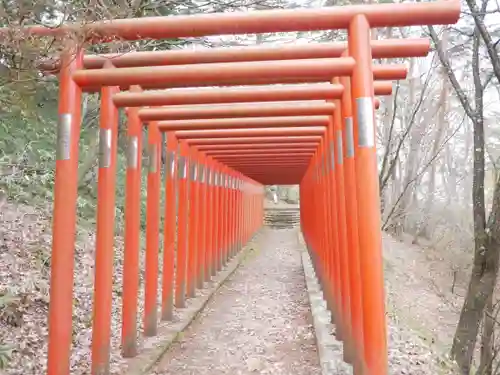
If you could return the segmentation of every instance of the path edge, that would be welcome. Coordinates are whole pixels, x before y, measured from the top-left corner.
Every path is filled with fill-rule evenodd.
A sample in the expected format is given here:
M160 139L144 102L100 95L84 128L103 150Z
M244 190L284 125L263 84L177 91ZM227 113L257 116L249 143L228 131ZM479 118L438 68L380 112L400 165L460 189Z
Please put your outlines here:
M308 252L304 250L301 255L307 289L310 305L313 323L313 328L315 333L317 349L322 375L332 375L352 373L352 369L343 360L343 347L342 343L336 340L333 334L334 330L334 326L331 322L331 314L328 310L322 291Z
M162 335L165 337L152 349L146 350L133 359L129 364L123 375L148 375L160 361L170 348L174 344L179 340L186 329L192 324L218 291L229 278L242 264L246 260L249 253L254 250L253 246L255 238L258 234L256 234L247 244L226 266L211 282L208 294L198 297L193 300L193 305L186 308L187 316L181 321L176 323L168 322L162 322L159 324L169 324L169 325L159 329L157 337Z

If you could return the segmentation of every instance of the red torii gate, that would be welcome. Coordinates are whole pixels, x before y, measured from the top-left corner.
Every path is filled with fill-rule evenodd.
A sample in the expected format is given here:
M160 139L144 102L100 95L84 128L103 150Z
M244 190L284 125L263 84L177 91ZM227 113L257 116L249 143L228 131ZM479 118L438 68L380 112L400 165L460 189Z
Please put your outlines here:
M126 262L124 272L123 325L123 351L126 356L135 355L137 282L137 263L140 175L141 118L150 117L149 132L150 162L148 178L145 335L155 334L157 261L153 257L158 246L154 239L158 232L159 150L161 130L168 130L169 173L167 179L167 203L172 204L177 187L180 201L192 200L191 210L211 219L204 225L180 205L178 264L188 264L187 274L179 267L175 291L178 305L183 306L186 287L189 295L224 264L260 225L262 188L259 183L300 183L302 229L327 299L347 346L347 357L353 364L356 374L387 375L387 363L379 208L374 129L374 79L403 79L407 73L403 66L371 65L378 47L382 57L421 56L429 49L418 42L391 46L370 40L370 27L384 27L456 23L460 12L460 1L449 0L429 3L359 5L316 9L284 10L102 21L87 25L67 25L54 29L33 26L24 29L28 34L65 36L68 32L83 32L93 43L117 38L127 39L191 37L222 34L320 30L341 28L348 29L348 43L341 46L288 48L285 61L268 61L273 55L268 48L240 51L184 52L171 55L180 65L191 61L197 65L160 66L168 61L169 54L137 53L124 57L84 58L81 49L69 47L60 58L60 98L55 190L48 367L49 375L68 375L72 326L71 317L72 305L73 253L75 229L81 89L94 91L101 86L101 153L99 175L96 274L93 337L93 374L106 373L108 369L112 272L117 106L129 106L126 224ZM141 109L137 107L166 105L308 100L332 100L335 108L329 122L323 128L276 128L281 120L267 120L274 129L256 129L265 122L255 116L245 124L233 118L224 123L223 117L254 111L251 106L230 109L193 109L193 118L187 117L190 109L177 109L177 121L168 117L175 109ZM190 90L142 92L141 88L168 88L185 86L329 82L333 77L339 77L328 87L292 87ZM167 226L164 231L166 246L165 266L163 318L168 319L171 309L174 233ZM203 122L203 118L221 118L209 122L221 125L231 123L243 128L223 130L171 130ZM264 146L297 149L309 145L306 153L284 152L278 160L273 153L240 151ZM267 108L269 116L296 116L299 111ZM202 228L201 243L186 231L188 221L191 228ZM204 150L234 149L233 156L221 154L208 156ZM200 164L203 177L197 178L198 167L191 168L191 177L187 179L188 159L191 166ZM167 219L175 222L175 211L167 207ZM180 158L178 163L173 162L173 153L179 146ZM295 173L281 173L284 165ZM331 108L331 103L325 103L320 110ZM117 92L129 86L131 92ZM178 186L173 183L179 170ZM210 247L206 254L199 249ZM230 215L217 214L217 209Z

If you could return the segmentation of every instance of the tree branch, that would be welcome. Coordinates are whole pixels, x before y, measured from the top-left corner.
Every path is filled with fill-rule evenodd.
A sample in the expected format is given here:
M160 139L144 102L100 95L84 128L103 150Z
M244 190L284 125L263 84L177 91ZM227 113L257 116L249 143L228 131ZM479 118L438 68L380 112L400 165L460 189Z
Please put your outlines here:
M460 102L466 113L469 118L474 121L476 115L475 110L471 107L467 97L456 76L452 69L448 58L444 52L442 46L442 44L437 35L433 27L434 26L428 26L429 32L432 40L436 47L436 51L438 56L441 63L445 69L447 75L455 91Z
M481 12L476 4L475 0L466 0L467 3L470 9L476 26L485 44L488 54L490 58L494 73L500 84L500 58L496 51L496 42L493 42L491 35L488 31L484 23L485 11ZM487 5L487 1L483 1L483 7L485 7L485 2Z

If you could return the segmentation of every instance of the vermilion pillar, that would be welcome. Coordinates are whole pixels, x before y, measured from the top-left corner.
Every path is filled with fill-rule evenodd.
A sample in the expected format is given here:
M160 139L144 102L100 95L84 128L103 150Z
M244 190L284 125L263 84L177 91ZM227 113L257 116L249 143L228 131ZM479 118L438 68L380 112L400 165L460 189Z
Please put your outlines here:
M236 186L235 184L236 180L236 176L233 170L230 175L230 191L231 207L230 230L230 253L231 259L235 255L238 250L236 243L236 219L237 211L236 190Z
M316 268L317 268L317 274L321 285L324 286L324 273L322 269L323 265L321 261L322 253L324 249L323 225L324 215L324 196L321 190L322 179L321 172L321 159L323 151L323 140L322 140L315 155L314 166L314 187L316 199L315 200L315 209L318 214L315 225L315 239L316 243L314 247ZM334 293L334 294L336 298L336 293Z
M166 175L165 199L164 232L163 276L162 291L162 320L171 320L173 316L174 282L175 247L177 212L176 205L177 183L177 177L178 171L176 159L176 154L178 146L177 140L173 133L167 133Z
M62 61L60 77L57 141L56 166L54 192L53 229L52 245L50 293L49 322L48 375L65 375L69 373L69 365L72 331L73 282L74 247L76 226L77 177L78 163L78 145L80 133L81 112L80 108L81 90L73 81L71 74L82 66L82 51L77 51L76 55L66 50L62 57Z
M372 59L370 45L370 27L366 18L359 14L352 19L348 31L349 53L356 61L352 76L352 96L354 119L354 125L357 129L356 150L356 188L358 208L358 221L360 265L363 301L363 323L365 363L369 374L380 375L387 375L387 354L384 287L383 282L383 269L380 224L380 209L376 151L375 144L375 131L373 101L373 90Z
M205 251L206 253L205 257L206 261L204 275L205 273L205 281L208 282L211 280L212 272L212 266L214 259L214 197L213 186L214 178L213 161L209 158L207 158L206 165L206 211L206 247Z
M236 229L236 244L238 251L241 249L242 245L242 209L241 186L241 177L240 173L236 173L235 189L236 193L237 208Z
M344 352L345 354L345 359L350 361L350 348L351 344L350 337L350 300L349 277L349 251L347 247L346 219L345 198L343 155L342 130L342 124L341 103L337 99L333 119L333 127L332 140L335 150L334 157L336 161L334 175L335 175L336 195L337 202L336 206L337 222L339 263L341 284L340 283L341 290L340 303L339 307L341 311L345 342Z
M138 109L129 107L127 115L128 119L127 136L128 140L127 153L127 161L125 203L125 240L123 278L122 321L122 355L125 357L134 357L137 353L137 305L139 281L140 214L141 196L142 134L142 125L138 115ZM133 91L140 91L140 88L132 87Z
M327 243L324 256L325 279L324 288L327 305L332 314L332 321L337 317L340 325L340 316L338 316L337 306L335 292L336 284L334 269L337 265L335 261L337 257L338 247L338 238L336 208L336 186L332 182L332 176L334 175L335 167L334 160L331 159L334 152L332 138L332 129L333 125L330 120L327 132L326 139L325 152L323 162L323 166L320 170L324 184L324 194L326 201L325 224L323 224L324 232ZM340 331L338 325L335 332L340 339Z
M179 146L180 153L178 161L179 165L178 170L178 185L179 189L178 198L178 225L176 275L175 304L176 307L181 308L185 307L186 286L187 278L188 246L188 235L187 231L188 219L188 196L189 198L188 171L189 166L188 159L188 149L186 144L181 142Z
M147 336L154 336L157 332L157 296L158 292L159 258L160 205L161 153L161 136L156 122L150 122L148 129L148 164L146 214L146 253L145 276L145 296L144 319L144 334Z
M198 261L196 271L197 288L202 289L204 284L206 264L207 259L206 257L207 243L206 239L207 233L207 212L206 208L207 202L206 168L206 157L200 153L198 161L198 172L199 194L199 210L197 216L197 224L198 230L196 248Z
M219 269L220 259L220 229L221 223L220 200L220 167L218 163L214 163L214 167L213 202L213 209L212 211L214 216L213 237L213 241L214 243L213 252L212 276L215 276Z
M354 375L362 375L362 367L361 363L364 350L363 337L363 322L360 267L359 250L357 199L356 198L356 175L354 138L358 139L354 134L352 112L351 92L350 77L343 77L339 80L344 87L344 91L342 99L343 133L344 165L345 198L346 212L347 244L349 251L350 304L351 316L351 326L354 349L353 352L353 359Z
M199 197L198 168L198 157L197 152L192 149L190 151L189 184L189 193L188 238L188 262L187 293L188 297L195 297L197 271L198 255L198 251L197 246L199 234L198 224L199 214Z
M223 207L223 224L222 228L223 232L223 251L222 266L225 266L227 264L229 256L229 225L230 213L229 182L229 168L224 166L223 171L223 182L222 180L223 188L223 201L222 199Z
M217 198L217 208L218 222L216 232L217 230L217 237L218 241L217 250L217 261L216 270L217 272L221 270L223 266L224 258L224 229L225 215L224 208L225 204L224 187L224 180L225 176L223 167L219 162L218 164Z
M101 101L99 143L99 169L98 173L97 216L94 297L92 339L92 374L107 374L109 370L109 363L112 305L113 271L114 251L113 247L115 230L114 222L115 216L116 164L118 117L118 111L112 101L112 95L120 90L112 87L106 87L101 90Z
M321 265L323 276L323 286L326 291L330 282L328 260L331 255L332 248L331 227L332 211L331 213L332 199L332 194L334 190L329 183L329 167L328 163L329 149L329 144L328 131L325 136L324 141L320 147L321 151L318 168L319 182L319 193L321 194L322 200L321 208L323 217L321 221L321 235L322 239L321 260ZM336 333L338 330L337 326Z
M220 238L219 247L219 257L218 270L220 271L223 267L225 263L225 252L226 254L225 244L226 236L225 227L227 219L226 204L227 204L226 195L225 183L226 179L226 170L224 166L220 164L219 194L219 215L220 219L219 224L219 240Z

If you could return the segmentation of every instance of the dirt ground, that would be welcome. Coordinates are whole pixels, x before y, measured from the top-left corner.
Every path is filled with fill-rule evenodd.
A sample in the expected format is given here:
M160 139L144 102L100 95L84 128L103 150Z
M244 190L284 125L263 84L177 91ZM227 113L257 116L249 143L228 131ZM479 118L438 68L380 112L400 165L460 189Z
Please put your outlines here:
M259 236L255 250L250 254L243 264L218 292L194 324L186 332L181 339L165 356L154 373L163 375L172 374L178 375L205 374L237 374L311 375L320 374L320 370L311 321L311 316L302 267L297 232L293 230L275 230L265 229Z
M450 287L452 277L449 271L449 264L430 253L428 249L399 241L383 233L383 248L387 315L388 324L389 357L392 374L459 374L448 356L459 314L462 300L459 295L451 293ZM403 369L408 372L398 372L398 368Z

